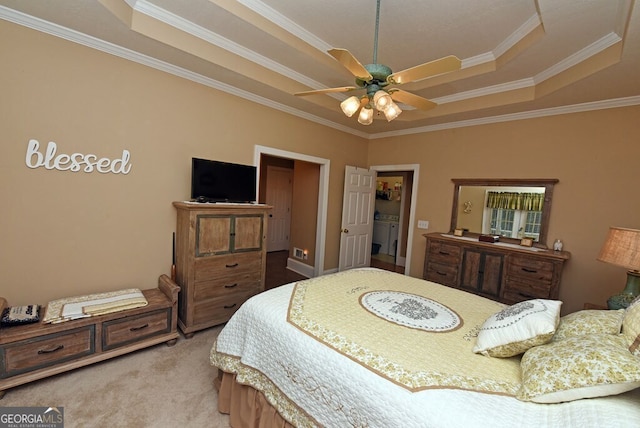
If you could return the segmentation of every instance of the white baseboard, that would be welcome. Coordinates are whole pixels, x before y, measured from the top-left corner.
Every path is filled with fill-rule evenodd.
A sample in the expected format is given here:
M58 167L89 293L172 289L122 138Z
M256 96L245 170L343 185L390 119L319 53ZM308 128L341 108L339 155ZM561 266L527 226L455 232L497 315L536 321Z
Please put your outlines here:
M287 269L311 279L314 275L314 267L310 266L299 261L289 257L287 260Z

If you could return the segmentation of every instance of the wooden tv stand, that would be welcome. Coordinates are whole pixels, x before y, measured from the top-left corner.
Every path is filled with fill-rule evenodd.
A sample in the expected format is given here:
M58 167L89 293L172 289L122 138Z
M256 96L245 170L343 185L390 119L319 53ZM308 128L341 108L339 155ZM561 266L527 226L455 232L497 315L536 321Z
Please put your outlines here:
M0 400L8 389L33 381L122 355L134 351L164 342L173 347L179 336L177 329L177 306L179 286L166 275L161 275L158 280L158 288L141 290L148 302L147 306L113 313L54 324L46 324L42 322L18 326L0 327ZM0 313L7 305L7 301L0 297Z

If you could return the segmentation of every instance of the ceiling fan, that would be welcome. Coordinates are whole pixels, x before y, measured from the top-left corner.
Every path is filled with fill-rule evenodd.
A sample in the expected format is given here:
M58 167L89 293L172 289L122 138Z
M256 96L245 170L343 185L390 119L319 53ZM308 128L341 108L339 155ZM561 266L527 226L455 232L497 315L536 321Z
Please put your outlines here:
M343 101L340 105L344 113L350 117L360 108L358 120L361 124L368 125L373 122L373 107L383 113L388 121L395 119L402 111L394 101L406 104L422 110L434 108L437 104L425 98L400 89L388 87L394 85L399 85L450 72L460 69L461 61L454 55L448 56L394 73L389 66L377 63L377 52L380 4L380 0L377 0L376 19L374 41L373 63L363 66L348 50L337 48L331 49L327 52L356 77L355 86L347 86L294 93L299 96L347 92L362 89L366 90L366 94L360 97L352 96Z

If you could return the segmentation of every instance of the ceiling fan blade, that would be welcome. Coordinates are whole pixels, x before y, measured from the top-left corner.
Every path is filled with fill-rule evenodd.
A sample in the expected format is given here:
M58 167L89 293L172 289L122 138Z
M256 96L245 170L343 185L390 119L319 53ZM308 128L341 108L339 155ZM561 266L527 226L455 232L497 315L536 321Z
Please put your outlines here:
M367 69L346 49L335 48L329 50L328 53L332 56L339 62L357 78L366 82L372 80L373 78Z
M461 61L455 56L451 55L426 63L403 70L392 74L387 77L387 82L393 84L402 84L424 79L425 78L458 70L461 68Z
M315 90L300 92L293 94L296 96L303 96L320 94L333 93L348 92L353 90L360 89L352 86L347 86L343 87L339 87L323 89Z
M428 110L433 108L437 106L437 104L425 98L416 95L406 91L396 89L389 92L393 100L402 103L410 105L418 109L423 110Z

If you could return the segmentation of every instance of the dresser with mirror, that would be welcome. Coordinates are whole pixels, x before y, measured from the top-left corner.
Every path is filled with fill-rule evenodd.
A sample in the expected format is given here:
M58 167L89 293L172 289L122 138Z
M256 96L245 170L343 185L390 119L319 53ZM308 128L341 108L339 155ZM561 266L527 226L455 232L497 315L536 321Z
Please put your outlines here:
M549 249L547 245L547 236L552 203L553 189L558 179L453 179L454 191L450 231L426 234L426 248L423 275L424 279L467 291L508 304L535 298L558 299L563 267L570 257L568 252ZM486 242L486 237L496 241Z

